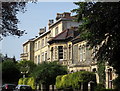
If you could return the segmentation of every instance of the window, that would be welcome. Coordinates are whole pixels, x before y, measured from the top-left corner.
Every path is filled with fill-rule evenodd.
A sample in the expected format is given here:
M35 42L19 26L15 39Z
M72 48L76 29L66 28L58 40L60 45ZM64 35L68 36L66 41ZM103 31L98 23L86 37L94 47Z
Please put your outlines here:
M37 63L37 56L35 56L35 63Z
M35 44L35 50L37 50L37 41Z
M97 51L96 47L93 47L92 56L93 59L97 53Z
M41 44L43 48L44 46L44 37L42 40L42 44Z
M59 34L58 33L58 27L56 27L55 30L55 35Z
M79 54L80 52L80 63L83 59L83 49L80 45L79 50L80 48Z
M86 47L87 46L83 45L79 47L80 58L80 62L83 61L87 60L86 59Z
M47 36L45 39L45 45L47 45Z
M44 61L44 51L42 54L42 61Z
M40 49L40 41L38 41L38 49Z
M83 49L83 59L85 62L86 58L86 46L84 44Z
M54 49L55 55L54 53L55 57L56 61L58 58L58 49L56 45L55 47L55 51Z
M26 54L28 51L28 45L26 45Z
M51 49L51 61L53 61L53 46Z
M71 59L72 53L71 51L72 49L71 45L69 45L69 59Z
M45 52L45 61L47 61L47 52Z
M40 61L40 55L38 55L38 59L37 62L39 65Z
M58 46L58 47L59 59L63 59L63 46Z

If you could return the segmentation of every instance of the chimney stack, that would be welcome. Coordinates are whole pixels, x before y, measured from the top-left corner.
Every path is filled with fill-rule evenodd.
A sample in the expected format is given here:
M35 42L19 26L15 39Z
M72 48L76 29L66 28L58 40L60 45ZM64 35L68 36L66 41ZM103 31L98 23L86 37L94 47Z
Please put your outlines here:
M61 18L70 18L71 17L71 13L67 12L63 12L65 13L57 13L56 20L60 19Z
M44 34L42 33L46 32L46 27L42 28L40 28L39 35Z
M50 21L49 19L48 26L49 26L54 23L54 20L52 18Z

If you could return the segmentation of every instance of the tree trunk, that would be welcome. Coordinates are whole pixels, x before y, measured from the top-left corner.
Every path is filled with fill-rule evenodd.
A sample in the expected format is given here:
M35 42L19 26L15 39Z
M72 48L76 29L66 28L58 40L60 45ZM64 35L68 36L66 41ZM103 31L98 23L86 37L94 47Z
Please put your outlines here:
M52 91L54 91L54 85L52 85Z
M41 91L49 91L49 85L47 84L42 84L42 86Z

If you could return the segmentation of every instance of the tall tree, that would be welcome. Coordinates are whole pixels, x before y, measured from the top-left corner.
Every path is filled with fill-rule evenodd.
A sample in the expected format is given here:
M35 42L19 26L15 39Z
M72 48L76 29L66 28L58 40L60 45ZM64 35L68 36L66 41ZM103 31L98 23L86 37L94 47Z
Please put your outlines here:
M24 76L29 76L33 71L36 66L36 63L35 65L33 61L22 60L17 63L17 64L19 68L19 69Z
M49 85L54 85L56 80L56 78L58 75L62 75L67 74L67 70L65 66L61 66L63 65L56 63L58 62L44 62L40 64L39 64L34 71L32 75L36 80L38 83L44 84L45 88L46 86L46 91L49 91L49 87L48 89Z
M80 6L72 11L77 13L78 21L82 21L83 23L79 28L81 38L86 39L88 40L88 44L90 44L92 48L93 47L97 47L95 46L100 45L100 47L95 57L99 60L104 60L108 61L110 65L114 67L115 70L116 68L116 73L120 75L120 56L119 58L120 52L119 53L120 47L120 40L119 42L120 36L120 31L119 33L120 25L119 27L120 19L120 12L119 14L120 6L120 2L98 2L94 3L90 2L79 2L74 4Z
M8 61L4 61L2 64L2 82L5 83L17 83L20 77L20 72L17 66L14 62L7 60Z
M2 53L0 53L0 62L2 62L4 57Z
M1 28L0 33L0 38L2 38L4 36L12 35L23 36L21 35L25 32L23 30L19 30L18 27L18 25L16 25L20 22L19 21L16 15L17 15L18 12L25 12L25 7L26 3L24 2L2 2L2 18L0 19L2 22L0 25L0 30Z

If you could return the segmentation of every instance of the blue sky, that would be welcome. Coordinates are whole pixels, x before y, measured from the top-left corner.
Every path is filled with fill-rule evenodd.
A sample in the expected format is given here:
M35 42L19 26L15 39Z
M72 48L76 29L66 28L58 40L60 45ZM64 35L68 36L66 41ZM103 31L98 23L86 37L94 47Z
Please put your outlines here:
M38 33L40 28L45 27L47 26L49 18L50 19L55 19L56 15L56 13L70 12L72 9L77 8L77 6L71 2L39 2L36 4L32 3L28 3L26 7L27 11L23 14L24 13L20 13L17 15L19 20L20 20L19 27L20 29L25 30L26 30L27 34L19 38L18 37L10 36L7 37L3 39L2 43L2 47L1 50L3 54L8 54L9 57L11 57L15 56L18 61L20 58L20 53L24 52L23 51L22 44L29 39L33 38L34 37L39 34Z

